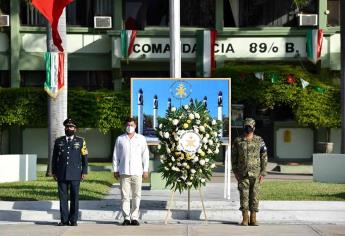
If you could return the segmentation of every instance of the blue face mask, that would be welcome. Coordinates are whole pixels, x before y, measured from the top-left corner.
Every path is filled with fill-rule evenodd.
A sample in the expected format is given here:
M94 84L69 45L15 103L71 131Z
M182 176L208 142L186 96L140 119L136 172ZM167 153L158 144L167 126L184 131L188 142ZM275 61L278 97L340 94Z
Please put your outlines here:
M247 125L245 126L244 127L244 132L248 134L251 133L255 132L254 131L254 128L248 125Z

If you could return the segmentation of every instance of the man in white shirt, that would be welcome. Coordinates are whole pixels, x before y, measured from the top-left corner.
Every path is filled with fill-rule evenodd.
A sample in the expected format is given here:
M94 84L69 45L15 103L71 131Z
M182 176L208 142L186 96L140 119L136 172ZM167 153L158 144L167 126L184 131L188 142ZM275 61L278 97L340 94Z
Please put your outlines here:
M114 176L116 179L120 179L120 183L122 200L122 209L124 220L122 225L140 225L138 220L139 216L139 210L141 195L142 178L148 178L149 154L147 143L145 137L135 132L136 126L136 121L132 118L128 118L126 121L126 133L118 137L115 144L113 155L113 164ZM130 192L132 196L132 207L130 207Z

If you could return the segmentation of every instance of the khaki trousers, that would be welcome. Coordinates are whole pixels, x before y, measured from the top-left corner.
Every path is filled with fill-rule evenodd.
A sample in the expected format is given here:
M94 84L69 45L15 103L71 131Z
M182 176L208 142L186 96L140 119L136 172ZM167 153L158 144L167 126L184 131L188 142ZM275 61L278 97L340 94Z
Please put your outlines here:
M122 210L123 216L125 220L138 220L139 218L139 210L141 197L142 177L143 176L125 175L121 175L120 178L120 182L122 201ZM130 204L130 199L132 196L132 207Z

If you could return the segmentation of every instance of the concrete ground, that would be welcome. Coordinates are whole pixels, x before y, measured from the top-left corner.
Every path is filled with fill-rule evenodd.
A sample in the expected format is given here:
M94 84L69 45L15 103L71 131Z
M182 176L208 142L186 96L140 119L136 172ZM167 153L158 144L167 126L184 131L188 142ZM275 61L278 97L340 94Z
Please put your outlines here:
M68 226L64 227L60 227L48 224L32 224L10 225L0 225L0 235L9 236L16 236L20 235L33 236L39 235L62 236L76 236L80 235L84 236L93 235L100 235L105 236L109 235L130 236L162 236L202 236L206 235L215 236L236 235L237 236L256 235L258 236L263 235L286 236L296 235L311 236L336 236L345 235L345 225L275 225L271 225L249 226L245 227L231 224L207 224L209 225L188 223L184 224L170 224L166 225L162 224L143 224L140 226L121 226L113 224L106 224L81 224L77 227L72 227Z

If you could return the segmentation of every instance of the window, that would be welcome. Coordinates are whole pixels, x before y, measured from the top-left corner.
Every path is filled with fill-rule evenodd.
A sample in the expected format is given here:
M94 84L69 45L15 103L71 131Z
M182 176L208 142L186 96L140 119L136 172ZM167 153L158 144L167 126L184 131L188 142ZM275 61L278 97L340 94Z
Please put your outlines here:
M299 9L297 9L292 0L280 1L282 0L224 0L224 27L254 27L261 26L270 27L268 26L277 27L285 26L290 27L297 26L297 17L298 12L311 13L317 14L317 0L311 0L305 5Z
M0 15L5 14L7 14L7 16L10 12L10 8L9 1L5 0L0 0Z
M10 87L10 79L9 72L7 71L0 71L0 87Z
M75 26L88 27L93 27L94 23L94 16L112 16L112 12L113 0L75 0L67 7L66 16L67 25Z
M47 21L46 20L32 5L28 4L26 0L21 0L20 7L20 19L21 25L32 26L40 26L44 27L47 25Z
M23 87L41 87L43 88L45 80L45 71L21 71L20 73L21 77L21 81L20 86Z
M112 73L109 71L69 71L68 74L68 86L71 88L81 88L89 90L106 89L110 89L110 90L114 89L114 87L112 79Z
M133 29L142 30L149 26L169 26L169 0L126 0L123 5L124 5L123 15L126 29ZM215 0L183 0L180 4L180 18L181 26L193 27L197 27L214 28L215 24Z
M329 13L327 17L327 25L330 26L339 26L340 24L340 1L338 0L328 0L327 3L327 8L329 11Z

